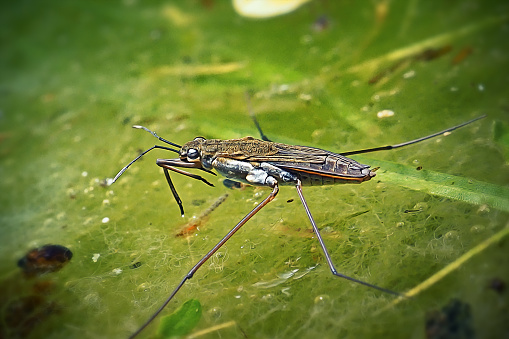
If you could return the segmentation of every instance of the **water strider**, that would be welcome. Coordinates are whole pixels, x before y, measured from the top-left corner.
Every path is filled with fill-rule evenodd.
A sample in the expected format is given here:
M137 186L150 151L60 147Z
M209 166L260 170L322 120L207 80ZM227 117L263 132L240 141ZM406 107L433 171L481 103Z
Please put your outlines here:
M302 186L360 183L370 180L376 175L375 170L345 156L399 148L420 142L455 130L485 117L484 115L458 125L430 135L398 144L341 153L335 153L313 147L290 145L270 141L262 132L253 114L253 119L261 135L263 140L248 137L226 140L197 137L181 146L160 137L154 132L142 126L132 127L145 130L161 141L173 147L156 145L143 152L122 169L113 179L112 184L135 162L151 150L158 149L170 151L178 154L178 158L170 159L157 159L156 164L162 168L172 193L183 216L184 211L182 202L171 180L169 170L201 181L212 187L214 185L202 177L182 169L196 169L215 175L214 170L229 179L256 186L266 186L272 189L271 193L230 230L208 253L201 258L185 276L162 305L130 338L134 338L155 319L181 288L187 280L191 279L201 266L212 256L253 216L276 197L280 185L294 185L315 233L329 267L333 275L397 296L404 296L403 294L356 279L337 272L303 194Z

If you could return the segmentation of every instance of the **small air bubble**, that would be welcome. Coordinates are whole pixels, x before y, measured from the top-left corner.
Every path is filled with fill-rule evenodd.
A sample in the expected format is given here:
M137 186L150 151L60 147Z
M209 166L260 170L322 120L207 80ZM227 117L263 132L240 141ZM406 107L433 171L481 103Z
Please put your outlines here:
M146 292L150 291L150 285L146 283L141 283L143 284L138 285L137 290L139 291Z
M475 225L470 228L470 232L473 233L477 234L478 233L482 233L485 229L486 228L482 225Z
M334 232L334 228L330 226L326 226L322 228L321 232L326 233L330 233Z
M107 223L111 220L107 217L104 217L101 221L103 223Z
M488 205L484 204L480 206L479 207L477 211L477 214L480 215L484 215L490 212L490 209Z
M273 299L274 297L274 295L270 293L268 294L267 294L261 297L263 298L260 298L264 301L268 301Z
M326 302L330 300L330 297L327 295L321 295L317 296L314 300L315 305L316 304L320 304Z
M458 232L456 231L450 231L446 233L444 237L447 239L459 239L460 237Z
M92 305L96 306L99 305L101 299L100 299L99 295L95 293L92 293L87 295L82 299L84 303L88 305Z
M84 171L80 174L84 177L87 177L88 176L88 172L86 171Z
M221 308L217 307L214 307L208 311L212 318L217 319L221 318L222 312Z

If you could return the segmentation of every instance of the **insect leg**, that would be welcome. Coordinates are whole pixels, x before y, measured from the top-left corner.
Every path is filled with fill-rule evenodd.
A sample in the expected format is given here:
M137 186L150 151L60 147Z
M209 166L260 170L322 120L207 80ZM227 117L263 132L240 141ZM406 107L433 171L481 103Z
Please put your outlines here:
M208 182L207 180L200 176L181 170L175 167L164 164L161 164L159 160L157 164L163 168L166 179L171 191L179 207L181 214L182 218L184 215L184 211L183 204L174 186L169 174L168 169L176 172L190 177L194 179L200 180L208 185L213 187L214 185Z
M297 180L296 186L297 192L300 198L305 210L308 217L311 223L318 240L323 251L329 267L333 275L370 287L390 294L403 297L404 295L400 293L384 288L350 277L345 275L338 272L335 267L317 226L307 204L302 192L302 185L300 180Z
M247 106L250 116L259 132L262 140L267 141L271 141L263 132L257 120L251 104L250 95L248 91L247 92L246 90L245 95Z
M390 150L406 146L424 141L455 130L477 121L486 117L486 114L478 117L455 126L451 127L439 132L433 133L433 134L416 139L398 144L394 145L390 145L372 148L340 153L340 155L346 156L351 155L366 153L374 152L384 150Z
M163 167L164 174L171 191L179 207L181 214L182 217L184 217L184 211L183 204L174 186L170 176L167 168Z
M174 297L187 280L191 279L198 269L224 245L241 227L261 209L275 198L279 191L279 188L277 182L274 183L272 192L250 212L233 228L228 233L190 270L157 311L134 333L129 337L130 339L134 338L146 327L152 322Z
M214 185L206 180L206 179L198 175L190 173L186 171L181 170L175 167L158 162L158 164L159 166L165 168L163 169L168 169L183 175L190 177L194 179L199 180L212 187L214 187Z

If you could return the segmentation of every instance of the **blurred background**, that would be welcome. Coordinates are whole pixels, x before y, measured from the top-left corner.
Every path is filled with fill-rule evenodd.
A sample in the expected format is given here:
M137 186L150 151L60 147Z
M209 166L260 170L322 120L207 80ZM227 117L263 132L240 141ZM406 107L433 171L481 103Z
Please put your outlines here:
M408 141L486 114L486 118L446 136L400 150L352 156L359 162L380 168L375 179L361 185L304 188L304 193L339 272L400 292L409 291L448 266L454 270L428 286L418 289L414 298L393 305L394 297L331 276L293 186L282 187L278 198L259 213L188 282L159 318L141 336L165 337L160 321L191 299L200 314L177 313L176 318L186 325L185 335L207 338L312 338L499 338L509 334L507 323L508 248L509 62L509 4L504 1L452 1L436 3L417 1L222 1L218 0L168 1L18 1L0 4L2 28L0 35L0 306L0 338L120 338L131 334L158 308L191 267L269 191L250 187L232 189L223 185L222 178L203 174L214 188L186 177L172 176L187 213L183 219L155 159L176 157L161 150L148 153L110 187L109 182L123 166L159 141L131 125L144 125L168 140L181 145L197 136L222 139L259 135L250 117L246 94L264 132L272 141L320 147L337 153Z

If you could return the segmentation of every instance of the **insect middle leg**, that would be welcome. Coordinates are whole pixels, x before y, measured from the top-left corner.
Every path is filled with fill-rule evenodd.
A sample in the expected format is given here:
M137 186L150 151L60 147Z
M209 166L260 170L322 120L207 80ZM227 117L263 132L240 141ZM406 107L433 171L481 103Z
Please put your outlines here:
M312 225L314 231L316 235L326 259L328 265L333 275L373 288L384 292L403 297L404 295L400 293L384 288L350 277L338 272L335 267L321 235L312 215L309 208L307 203L303 195L301 181L297 180L296 186L297 192L303 205L307 215Z

